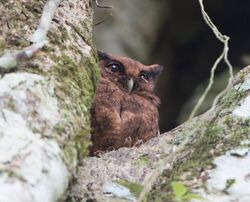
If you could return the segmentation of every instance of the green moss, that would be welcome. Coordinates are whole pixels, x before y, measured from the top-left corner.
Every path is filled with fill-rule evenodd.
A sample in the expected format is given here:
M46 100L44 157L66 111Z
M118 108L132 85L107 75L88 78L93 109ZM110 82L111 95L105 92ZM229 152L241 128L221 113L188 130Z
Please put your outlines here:
M249 119L236 118L232 118L231 116L231 120L230 122L226 121L225 133L229 134L228 135L226 138L226 140L224 142L224 147L229 149L239 145L239 143L243 140L248 138L249 136L250 130L250 126ZM225 119L227 120L228 118L226 117Z
M84 129L79 130L77 134L76 132L75 141L76 147L74 148L77 148L78 152L78 153L80 157L87 156L89 152L88 149L91 144L91 141L89 140L90 136L90 127L87 127L84 131ZM90 125L89 121L87 124Z
M69 145L76 147L80 156L86 156L88 152L88 148L90 144L90 117L89 112L98 81L99 75L99 69L96 63L96 59L93 55L91 59L82 59L79 64L78 64L65 54L60 57L53 57L57 65L52 68L52 74L54 74L58 81L59 85L56 90L56 94L59 98L62 110L61 113L64 118L64 122L72 125L72 129L73 137L69 142L72 142ZM60 124L57 128L57 133L62 134L65 129ZM72 153L71 149L67 149L68 141L65 146L65 150L69 157ZM61 124L65 126L65 123Z
M62 24L56 27L60 30L57 32L50 32L49 30L48 36L50 44L43 49L49 56L53 60L56 65L55 65L49 69L48 76L52 75L56 80L56 87L55 91L60 105L60 113L63 118L62 122L57 125L55 129L55 134L59 134L58 139L62 144L61 146L65 154L65 161L70 163L71 160L75 159L76 154L74 149L77 148L77 155L82 156L86 156L88 152L88 148L91 143L90 140L90 114L89 112L97 85L100 77L99 66L98 68L95 51L93 51L91 57L85 57L79 49L80 48L73 43L65 43L65 41L77 41L72 39L76 34L78 41L79 36L88 44L90 44L91 38L90 29L87 25L91 26L93 24L88 22L85 24L79 20L80 27L79 25L67 24L76 32L72 32L70 37L68 31ZM62 55L58 56L59 52L55 53L54 47L58 47ZM63 136L70 133L70 135L66 137ZM79 62L78 58L82 58ZM59 140L63 138L63 142ZM66 138L68 138L64 144Z
M147 155L143 155L141 156L137 159L136 164L138 167L142 167L147 166L150 164L150 160L148 156Z
M216 144L219 142L220 138L220 133L222 132L222 128L219 127L215 125L212 124L207 127L203 136L197 137L200 139L199 140L195 142L195 144L191 146L190 151L193 150L191 157L183 164L180 165L179 168L175 174L175 178L176 177L180 176L185 172L189 171L191 176L195 175L199 172L200 168L204 168L211 164L212 162L212 154L210 151L215 148Z
M210 169L214 166L213 161L214 157L219 156L223 154L227 151L240 145L243 140L248 139L250 131L250 120L237 118L230 115L222 116L218 115L211 123L206 123L201 127L197 128L195 132L197 134L194 143L190 144L189 148L185 148L186 151L190 151L190 153L186 155L187 160L183 162L182 159L173 166L175 167L173 170L163 174L160 178L161 183L159 185L155 185L156 190L152 190L150 194L148 194L148 201L166 201L170 200L173 195L173 191L171 188L171 181L179 181L180 183L195 180L203 169ZM202 128L205 128L205 131L202 131ZM197 122L196 126L199 125Z
M227 190L234 184L235 184L235 179L227 179L226 183L226 187L223 189L223 193L224 192L228 194Z
M92 30L89 30L89 27L85 24L81 24L81 27L74 25L72 25L72 26L76 33L77 34L82 38L85 43L89 45L92 44L92 39L89 35L88 33Z
M75 160L76 162L77 157L77 153L75 149L73 144L69 144L63 148L64 153L62 157L66 165L68 165L70 168L74 162Z
M222 107L225 108L230 108L235 107L238 103L238 101L242 99L245 95L246 97L246 92L242 91L239 91L235 89L231 89L233 90L230 90L227 94L222 100Z
M188 160L184 162L178 162L174 165L175 169L169 173L164 173L160 178L161 183L158 188L156 185L156 190L151 191L151 192L148 196L148 201L177 201L173 200L174 192L170 182L177 181L180 183L184 180L193 180L200 172L201 168L205 168L212 164L212 155L213 155L210 151L214 148L219 140L220 134L222 132L222 128L219 127L210 123L205 125L204 124L205 131L203 136L197 136L198 140L194 144L189 146L186 150L190 152ZM185 173L185 179L182 179ZM198 133L200 131L195 131Z
M33 58L18 65L18 71L22 71L34 73L56 79L56 85L55 92L58 98L59 104L60 114L63 118L59 124L54 129L53 137L57 138L60 145L64 152L65 160L68 164L75 159L76 153L74 149L76 147L79 155L87 155L87 148L90 143L89 139L90 135L90 116L89 111L91 104L97 85L100 75L96 57L93 52L91 57L84 57L77 46L73 46L76 41L73 41L64 25L57 25L58 30L49 30L48 35L49 44L41 50L47 54L40 57L40 52ZM6 51L19 50L30 45L29 40L25 37L27 33L27 29L34 30L37 28L37 23L41 16L42 10L44 6L44 2L39 0L27 1L7 1L3 0L5 8L3 15L7 15L9 20L8 25L9 29L3 30L4 36L0 37L0 54ZM90 28L92 24L88 22L85 24L79 21L77 30L89 44L91 40L91 35ZM85 11L89 14L89 20L93 20L89 9ZM51 68L49 59L53 60L55 65ZM9 106L11 108L16 107L10 101ZM80 62L74 58L75 55L78 58L82 58ZM46 66L45 70L38 67L43 67L44 61ZM72 43L64 43L70 39ZM10 30L16 30L15 33L11 33ZM67 55L69 52L71 56Z
M226 124L226 126L231 127L233 123L233 117L229 115L228 115L224 117L224 124Z
M5 39L4 38L0 36L0 53L2 53L5 48Z
M65 42L68 38L69 40L69 36L68 32L65 27L61 26L58 27L60 31L59 33L61 34L60 40L63 42Z

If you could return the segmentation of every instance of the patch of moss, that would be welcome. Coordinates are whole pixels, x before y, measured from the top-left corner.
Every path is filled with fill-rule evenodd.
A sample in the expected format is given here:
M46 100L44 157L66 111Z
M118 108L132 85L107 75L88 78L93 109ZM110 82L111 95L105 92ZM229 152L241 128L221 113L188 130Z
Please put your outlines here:
M86 44L91 45L92 43L92 37L90 37L88 33L91 32L91 31L87 25L88 24L83 24L85 23L81 24L81 27L74 25L72 25L72 26L76 33L77 34L81 37Z
M73 143L70 142L68 145L63 147L63 150L64 152L62 157L66 165L70 168L74 166L74 162L76 161L77 157L77 151L76 151L74 146Z
M5 48L5 39L4 38L0 36L0 54L4 52L3 51Z
M225 133L226 133L229 135L225 138L227 138L224 142L224 147L229 149L239 145L239 143L243 140L248 138L249 137L250 129L250 123L249 119L236 118L232 117L231 118L229 122L228 119L228 115L225 119L224 123L226 123L225 129Z
M195 175L199 172L200 168L204 168L208 166L206 165L211 165L212 154L210 151L215 148L216 144L219 142L220 138L220 132L222 132L222 128L219 127L215 125L212 124L207 127L203 136L197 137L200 139L199 140L195 142L195 144L191 146L190 150L193 150L191 157L184 163L180 165L175 174L176 177L180 175L185 172L189 171L191 175Z
M222 102L222 106L224 109L227 108L231 108L235 107L238 103L238 101L242 99L242 98L246 96L247 93L243 91L239 91L235 89L231 89L227 94L221 101Z
M163 174L160 178L160 184L155 186L155 187L148 196L148 201L176 201L172 199L174 194L171 184L171 182L175 181L179 181L181 183L183 179L183 175L185 174L185 180L191 180L195 178L199 174L201 169L206 167L212 164L212 153L210 152L216 145L216 143L219 139L219 133L223 130L217 126L210 123L203 127L206 128L203 136L198 136L197 139L193 145L189 145L190 149L185 149L190 152L190 157L184 162L180 161L175 164L173 172ZM195 131L198 133L200 131Z
M235 179L227 179L226 183L226 187L223 189L223 193L224 191L227 195L228 194L227 190L234 184L235 184Z
M150 164L150 160L148 156L147 155L143 155L141 156L136 160L136 164L138 167L142 167L147 166Z
M96 63L96 60L94 56L89 60L88 58L82 58L79 64L78 64L68 56L64 54L60 57L54 57L55 61L57 65L52 68L52 72L60 85L57 86L56 90L56 94L60 101L63 117L65 122L72 125L72 131L74 139L69 140L77 148L79 156L86 156L88 152L88 148L90 144L90 116L89 112L92 102L93 97L97 86L99 75L99 69ZM64 129L62 127L58 127L58 134L63 133ZM69 149L64 149L67 151L72 151Z
M210 123L206 123L203 125L204 131L199 127L195 132L197 134L196 139L193 144L189 144L189 148L184 149L191 152L188 154L187 160L185 161L176 162L173 170L163 174L160 178L160 182L156 184L154 189L148 194L148 201L172 201L173 192L171 188L171 181L178 181L183 183L194 180L198 177L201 171L205 169L210 169L214 166L213 161L214 157L224 154L227 151L240 145L240 142L249 137L250 129L250 119L241 119L234 117L230 115L227 115L222 117L218 116Z

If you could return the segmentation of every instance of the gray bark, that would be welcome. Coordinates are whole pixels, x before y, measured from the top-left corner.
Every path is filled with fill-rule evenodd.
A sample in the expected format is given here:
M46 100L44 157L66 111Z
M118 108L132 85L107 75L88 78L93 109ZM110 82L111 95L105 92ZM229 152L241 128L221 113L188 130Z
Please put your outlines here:
M89 142L89 109L99 74L94 54L95 50L91 46L92 9L88 0L62 1L56 11L52 23L49 27L48 37L46 39L47 28L53 15L53 8L57 8L58 0L38 1L27 0L23 1L0 1L0 70L2 74L0 78L0 168L1 172L0 179L0 201L7 202L39 202L53 202L63 198L71 180L75 176L78 162L78 156L86 155ZM43 10L46 14L41 26L37 29ZM48 40L47 46L39 44L40 40ZM32 34L37 30L36 35Z
M187 122L175 129L151 140L137 148L124 148L104 154L100 157L82 158L87 152L89 133L89 110L99 75L91 39L92 11L89 5L89 1L74 0L62 2L57 10L48 34L49 43L30 60L21 61L14 70L3 74L0 79L0 165L1 172L0 179L0 201L52 201L65 200L66 190L70 201L84 201L91 198L100 201L129 201L143 200L147 197L148 201L185 201L185 196L192 193L203 198L207 201L249 201L250 197L249 184L249 137L250 99L249 94L250 84L250 66L246 68L238 74L231 89L217 104L214 108L206 113ZM44 3L36 1L0 1L0 56L30 46L30 38L34 32L40 19ZM182 194L174 193L171 182L177 182L186 187L179 190ZM77 175L77 181L72 187L68 188L70 180ZM192 196L190 200L200 200ZM81 158L81 165L77 164Z
M202 197L204 201L214 201L218 202L225 201L250 201L249 176L250 170L249 166L250 150L249 144L250 138L249 120L250 116L250 66L248 66L235 77L233 85L229 92L223 97L219 101L215 107L206 113L186 122L175 129L151 140L137 148L124 148L104 154L99 158L95 157L84 159L83 164L79 169L79 179L72 192L72 196L79 199L93 198L99 201L137 201L141 196L140 200L148 199L148 201L186 201L184 196L189 195L191 201L201 201L195 197ZM182 195L180 196L173 192L172 182L177 182L184 186ZM144 196L140 190L146 191ZM151 186L155 187L150 191Z

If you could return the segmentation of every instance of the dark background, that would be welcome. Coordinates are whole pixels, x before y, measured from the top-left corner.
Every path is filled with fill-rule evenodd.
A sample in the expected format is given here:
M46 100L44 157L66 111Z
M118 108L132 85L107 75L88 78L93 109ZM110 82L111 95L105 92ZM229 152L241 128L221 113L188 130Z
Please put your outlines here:
M95 8L95 17L94 24L106 20L102 23L94 26L94 41L98 49L120 55L124 55L140 61L145 64L151 64L156 63L164 65L165 69L160 78L158 84L158 93L162 102L160 109L160 124L161 132L167 131L186 120L200 95L205 88L208 82L211 67L223 49L223 44L217 40L210 28L207 26L202 17L198 0L119 0L102 0L101 4L111 5L115 8L109 9ZM229 59L233 66L235 72L250 63L250 0L208 0L203 2L207 12L220 31L230 37L229 48L230 46ZM228 71L226 65L221 63L216 73L215 83L205 102L199 111L199 114L209 108L214 97L225 87L228 77ZM109 17L111 13L114 17Z

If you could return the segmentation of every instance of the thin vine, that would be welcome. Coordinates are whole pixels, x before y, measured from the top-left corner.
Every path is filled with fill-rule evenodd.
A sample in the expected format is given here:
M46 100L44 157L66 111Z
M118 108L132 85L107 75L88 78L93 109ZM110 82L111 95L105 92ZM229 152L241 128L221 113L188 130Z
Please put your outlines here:
M203 1L204 0L199 0L201 11L203 18L208 26L210 27L218 40L222 42L225 45L221 54L214 63L211 69L209 83L205 90L198 101L191 113L188 120L189 122L196 115L197 111L201 105L204 101L214 82L214 75L219 63L220 63L223 59L227 66L228 66L229 72L230 77L229 77L227 86L221 93L216 96L212 105L211 109L215 108L216 104L221 97L223 95L229 90L232 84L233 77L233 68L231 64L228 59L228 55L229 49L228 42L230 38L226 35L223 35L218 29L212 21L207 13L204 8ZM167 167L167 165L170 166L171 160L175 156L180 152L184 150L189 138L188 135L184 140L176 149L173 153L168 155L167 157L162 159L159 163L156 169L151 172L145 179L145 184L139 196L138 201L141 202L145 202L147 199L147 195L149 192L152 186Z
M199 2L203 18L208 26L210 27L218 40L222 42L225 45L221 54L217 59L211 69L209 83L205 90L199 99L197 103L193 109L189 117L189 120L193 118L204 101L213 84L214 84L214 75L219 63L224 59L224 61L228 67L229 69L229 77L227 86L221 93L216 96L212 105L211 109L214 109L218 101L230 88L232 84L233 77L233 68L229 60L228 59L228 55L229 49L228 42L230 38L226 35L223 35L218 29L212 21L208 14L207 13L204 8L203 0L199 0Z

